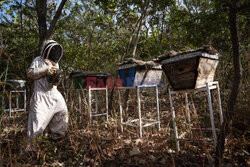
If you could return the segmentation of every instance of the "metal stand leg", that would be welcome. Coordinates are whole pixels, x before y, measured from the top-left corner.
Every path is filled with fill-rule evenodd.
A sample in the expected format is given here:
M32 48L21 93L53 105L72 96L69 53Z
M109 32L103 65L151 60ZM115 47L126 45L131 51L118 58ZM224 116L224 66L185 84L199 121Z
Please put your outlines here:
M160 118L159 109L159 105L158 92L158 86L156 86L156 99L157 107L157 111L158 125L158 130L160 130Z
M106 119L108 122L108 87L106 85Z
M180 150L178 138L178 134L175 120L175 111L173 105L171 94L171 92L169 88L169 93L170 105L172 113L172 118L174 130L174 132L176 143L176 147L178 153Z
M213 110L212 105L211 94L208 82L206 85L207 93L208 101L209 105L210 117L211 121L212 131L214 140L214 144L215 146L217 142L217 138L215 128L214 121Z
M122 106L121 102L122 104L121 99L120 90L118 90L119 101L120 113L120 118L121 130L123 133L123 120L122 115L123 117L122 112Z
M92 113L91 108L91 104L92 106L91 101L91 87L89 87L89 95L88 100L89 104L88 108L89 106L88 110L89 110L90 124L92 121L92 115L91 111Z
M218 97L219 108L220 120L221 126L223 122L223 117L222 108L221 101L220 90L219 83L217 83L217 87Z
M106 85L106 88L93 88L89 87L88 90L89 94L88 92L88 108L90 120L90 123L92 123L92 121L93 117L102 116L106 116L106 120L108 121L108 88ZM98 101L98 96L97 91L105 91L105 98L106 112L98 113L99 112L98 109L99 111L98 103L99 99ZM95 111L92 111L92 98L91 91L94 91L95 101Z
M12 90L8 91L10 93L8 94L7 92L8 103L9 101L8 107L9 108L5 109L5 97L3 93L2 100L2 105L1 109L3 109L3 111L7 111L9 112L9 116L11 117L13 112L24 111L26 111L26 90ZM23 108L21 107L20 109L19 102L20 102L19 99L20 97L18 96L22 96L22 93L24 93L23 98L24 102L23 100ZM14 99L15 99L14 101L12 106L12 97L14 93L15 93L16 98L15 96Z
M123 127L124 125L137 128L138 129L139 127L139 135L141 139L142 137L142 131L144 127L155 126L153 125L158 125L158 129L160 130L160 114L159 107L158 90L158 86L156 85L139 85L135 87L127 87L124 89L137 89L137 97L138 109L137 107L138 113L138 118L136 119L134 119L123 122L123 110L122 106L121 95L120 90L118 90L119 102L120 112L120 116L121 130L123 133ZM147 88L151 88L156 89L156 99L157 107L156 105L157 113L157 118L151 119L143 118L142 116L141 99L140 95L140 91L141 87L142 89Z
M137 87L137 91L138 105L139 119L139 126L140 134L140 138L142 138L142 126L141 113L141 108L140 95L140 91L139 87Z

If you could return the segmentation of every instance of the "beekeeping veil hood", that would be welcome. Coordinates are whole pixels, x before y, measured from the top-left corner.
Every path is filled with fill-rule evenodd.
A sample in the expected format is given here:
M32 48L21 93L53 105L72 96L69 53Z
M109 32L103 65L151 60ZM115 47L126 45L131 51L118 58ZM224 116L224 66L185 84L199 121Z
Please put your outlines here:
M63 50L62 46L55 41L53 40L47 40L46 42L45 40L44 48L43 46L41 57L44 59L48 59L56 63L58 63L60 60L63 54Z

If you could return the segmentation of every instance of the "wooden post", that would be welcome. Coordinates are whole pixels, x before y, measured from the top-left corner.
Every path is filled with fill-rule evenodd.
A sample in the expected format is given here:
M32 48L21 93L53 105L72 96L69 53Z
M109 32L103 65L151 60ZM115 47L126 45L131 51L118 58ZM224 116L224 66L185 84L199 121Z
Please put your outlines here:
M180 150L179 142L178 139L178 135L176 123L175 118L175 111L173 105L171 94L171 90L169 88L169 93L170 105L172 113L172 118L174 130L174 132L176 143L176 149L178 153Z
M223 118L222 107L221 101L220 90L219 84L217 81L217 88L218 96L219 110L220 116L220 120L221 126L223 122Z
M209 106L210 116L211 123L213 136L214 140L214 144L216 147L217 139L215 128L214 121L213 110L212 105L211 94L209 86L209 83L206 83L207 93L208 102Z
M121 129L122 133L123 131L123 120L122 115L123 117L122 112L122 104L121 99L120 90L118 90L119 101L120 113L120 117Z
M24 111L26 111L26 88L24 91Z
M95 95L95 106L96 114L98 114L98 100L97 91L96 90L94 91Z
M137 91L138 105L139 119L139 124L140 138L142 138L142 124L141 113L141 109L140 94L140 90L138 85L137 87Z
M12 91L10 91L9 98L9 116L11 117L12 108L11 104L12 98L11 99L12 95Z
M88 100L89 104L88 109L89 111L90 123L92 122L92 118L91 109L91 87L89 87L89 95Z
M16 107L18 110L19 106L19 101L18 92L16 95Z
M190 116L189 104L188 97L187 93L185 93L185 101L187 114L189 126L190 126L191 119Z
M108 87L106 85L106 119L108 122Z
M80 123L81 121L82 114L81 103L81 94L79 89L78 91L78 99L79 105L80 119Z
M156 87L156 99L157 107L157 111L158 125L158 130L160 130L160 119L159 106L158 92L158 86L156 85L155 89Z

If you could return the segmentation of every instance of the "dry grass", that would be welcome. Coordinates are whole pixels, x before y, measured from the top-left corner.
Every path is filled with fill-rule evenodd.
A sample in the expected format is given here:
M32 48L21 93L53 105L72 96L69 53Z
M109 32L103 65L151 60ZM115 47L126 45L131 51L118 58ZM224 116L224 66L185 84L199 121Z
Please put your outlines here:
M143 138L139 139L138 132L133 128L126 128L123 134L120 130L119 117L116 108L111 111L112 115L107 122L102 119L95 120L91 126L88 122L88 118L84 112L83 121L79 123L79 114L77 110L77 105L73 103L69 108L70 116L67 135L62 139L57 141L53 141L47 131L43 136L39 137L36 143L37 152L31 153L25 153L26 135L27 113L18 113L10 118L5 112L1 118L1 130L0 134L1 150L1 162L2 166L88 166L175 166L210 166L213 161L214 150L213 146L204 145L197 145L186 143L181 145L182 151L178 155L175 151L175 143L171 128L171 116L169 111L168 96L162 94L160 99L161 109L161 129L158 133L157 127L152 127L148 128L143 131ZM233 166L245 166L249 165L249 140L245 138L235 138L230 135L227 141L225 159L225 164L230 164ZM177 102L179 109L182 106L181 99L177 97Z

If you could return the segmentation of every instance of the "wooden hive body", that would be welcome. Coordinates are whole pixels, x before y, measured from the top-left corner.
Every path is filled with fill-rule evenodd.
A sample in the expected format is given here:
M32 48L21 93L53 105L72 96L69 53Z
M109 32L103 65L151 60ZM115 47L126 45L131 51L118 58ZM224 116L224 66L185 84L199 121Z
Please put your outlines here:
M168 79L170 84L174 90L178 90L195 89L199 88L204 87L207 82L212 82L214 79L216 68L218 64L218 55L214 55L201 51L195 51L193 52L184 54L180 54L176 56L172 57L169 57L165 59L161 60L162 67Z
M122 85L125 87L133 87L141 85L159 85L161 80L162 74L162 72L161 65L155 63L147 64L147 62L144 62L140 61L140 63L137 63L137 60L132 60L134 61L127 62L122 64L118 66L118 72L120 76L120 79L124 80Z
M75 89L86 89L89 84L87 83L89 79L90 81L91 79L91 86L96 87L106 87L106 82L108 78L111 75L108 73L101 72L83 71L75 71L70 74L70 78L74 79L73 80L74 85Z

